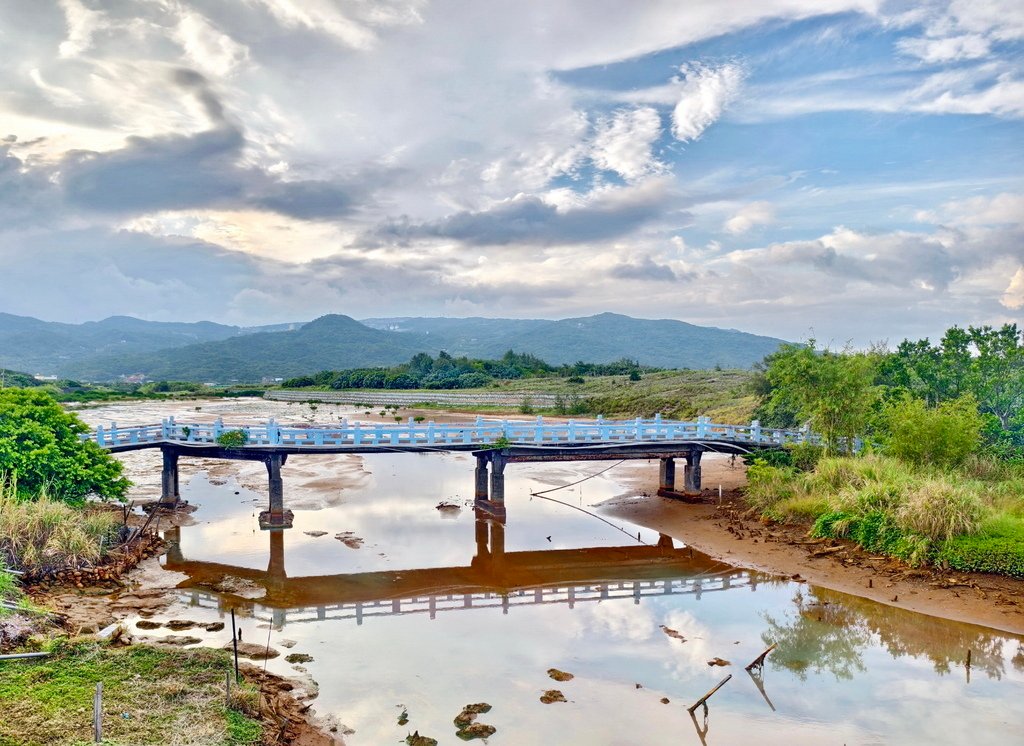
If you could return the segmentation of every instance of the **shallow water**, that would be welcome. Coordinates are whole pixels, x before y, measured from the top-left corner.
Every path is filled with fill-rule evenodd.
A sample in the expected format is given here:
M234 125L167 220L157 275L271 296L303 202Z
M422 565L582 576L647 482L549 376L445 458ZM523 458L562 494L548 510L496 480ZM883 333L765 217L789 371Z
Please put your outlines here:
M507 470L505 521L472 509L473 459L463 454L398 454L357 457L291 457L284 469L286 503L296 511L292 530L260 532L257 517L266 492L251 464L200 461L183 488L183 497L198 506L191 524L168 534L176 542L163 562L169 571L184 572L177 604L157 619L223 620L236 607L245 642L268 643L283 655L269 662L270 670L294 675L283 654L304 652L315 659L304 666L321 687L314 708L356 731L345 739L351 745L398 743L414 729L445 744L459 743L452 720L467 703L486 701L494 708L478 720L498 727L491 744L659 744L666 743L865 744L1024 744L1024 652L1017 638L723 565L641 526L600 518L602 506L631 498L628 478L650 467L633 461L543 499L529 493L577 481L606 467L602 464L512 464ZM686 707L728 674L733 678L710 699L708 716L689 717ZM779 643L758 679L742 669L771 642ZM118 422L141 421L153 413L118 404ZM538 699L546 689L560 689L569 702L543 705ZM558 684L545 674L552 667L573 673L574 680ZM196 634L219 646L230 639L230 632ZM89 410L88 419L108 420L107 411ZM732 666L707 666L714 656L732 661ZM661 625L681 633L686 642L667 635ZM396 724L402 709L408 709L408 725ZM963 663L968 648L973 654L969 673ZM458 507L438 510L441 500Z

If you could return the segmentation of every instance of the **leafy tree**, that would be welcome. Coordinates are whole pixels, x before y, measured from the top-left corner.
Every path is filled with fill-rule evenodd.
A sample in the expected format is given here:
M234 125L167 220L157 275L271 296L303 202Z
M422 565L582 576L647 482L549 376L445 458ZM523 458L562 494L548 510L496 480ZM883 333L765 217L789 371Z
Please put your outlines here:
M794 412L799 421L809 422L813 430L823 437L827 451L849 450L855 438L864 435L878 395L874 382L880 359L876 354L855 352L848 349L839 352L815 349L815 340L811 339L805 346L787 345L768 360L764 373L770 392L766 404L770 409Z
M130 483L122 475L122 464L95 444L80 440L79 435L90 429L74 415L68 412L50 395L43 391L22 389L0 389L0 479L16 485L19 495L30 499L45 491L53 498L67 501L77 501L92 493L107 498L123 498Z

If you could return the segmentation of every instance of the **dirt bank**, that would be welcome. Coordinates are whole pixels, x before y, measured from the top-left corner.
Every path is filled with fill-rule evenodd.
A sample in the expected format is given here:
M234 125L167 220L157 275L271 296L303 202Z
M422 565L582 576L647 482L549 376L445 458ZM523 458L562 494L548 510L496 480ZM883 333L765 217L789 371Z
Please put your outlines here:
M657 467L653 465L646 476L638 477L634 491L642 497L621 498L602 505L602 514L619 517L672 536L712 556L734 564L786 576L796 576L815 585L867 598L884 604L957 621L972 623L1024 636L1024 581L994 575L911 568L897 561L867 553L847 541L811 541L807 536L807 527L765 523L750 514L741 496L745 480L742 463L730 464L728 457L705 457L703 469L704 492L701 503L691 504L657 496ZM723 499L718 498L721 483Z

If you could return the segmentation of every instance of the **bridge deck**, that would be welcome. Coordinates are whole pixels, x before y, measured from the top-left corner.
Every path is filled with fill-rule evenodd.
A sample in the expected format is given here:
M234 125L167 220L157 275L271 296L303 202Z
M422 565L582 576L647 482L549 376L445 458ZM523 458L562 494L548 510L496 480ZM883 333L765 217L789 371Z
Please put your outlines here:
M334 425L284 426L272 420L258 424L225 425L221 420L211 423L180 423L171 417L158 424L128 427L99 427L81 437L113 452L163 447L170 445L211 451L224 448L220 440L228 431L242 431L246 444L229 450L239 454L248 452L258 454L409 452L479 450L482 446L507 445L544 447L615 446L630 444L716 443L731 446L732 452L809 441L817 442L817 437L805 431L762 428L756 420L749 425L719 424L702 417L693 422L669 420L656 416L651 419L619 420L570 420L566 422L545 421L540 417L529 421L476 419L473 423L455 424L416 423L410 418L409 423L395 425L341 421Z

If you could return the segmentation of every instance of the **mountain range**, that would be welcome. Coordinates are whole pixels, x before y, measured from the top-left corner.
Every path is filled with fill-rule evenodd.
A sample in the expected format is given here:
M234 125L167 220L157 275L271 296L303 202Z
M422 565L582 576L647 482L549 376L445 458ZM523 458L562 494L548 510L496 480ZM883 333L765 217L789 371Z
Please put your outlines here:
M293 377L322 370L392 365L404 362L419 351L434 354L442 350L456 356L496 358L508 350L533 354L552 364L613 361L627 356L647 365L669 368L747 368L776 349L783 340L726 329L699 326L676 320L646 320L606 312L594 316L557 320L477 318L372 318L360 322L343 315L326 315L310 322L257 327L239 327L206 322L189 323L153 322L122 316L76 325L0 313L0 366L36 373L92 381L112 380L137 373L153 379L229 382Z

